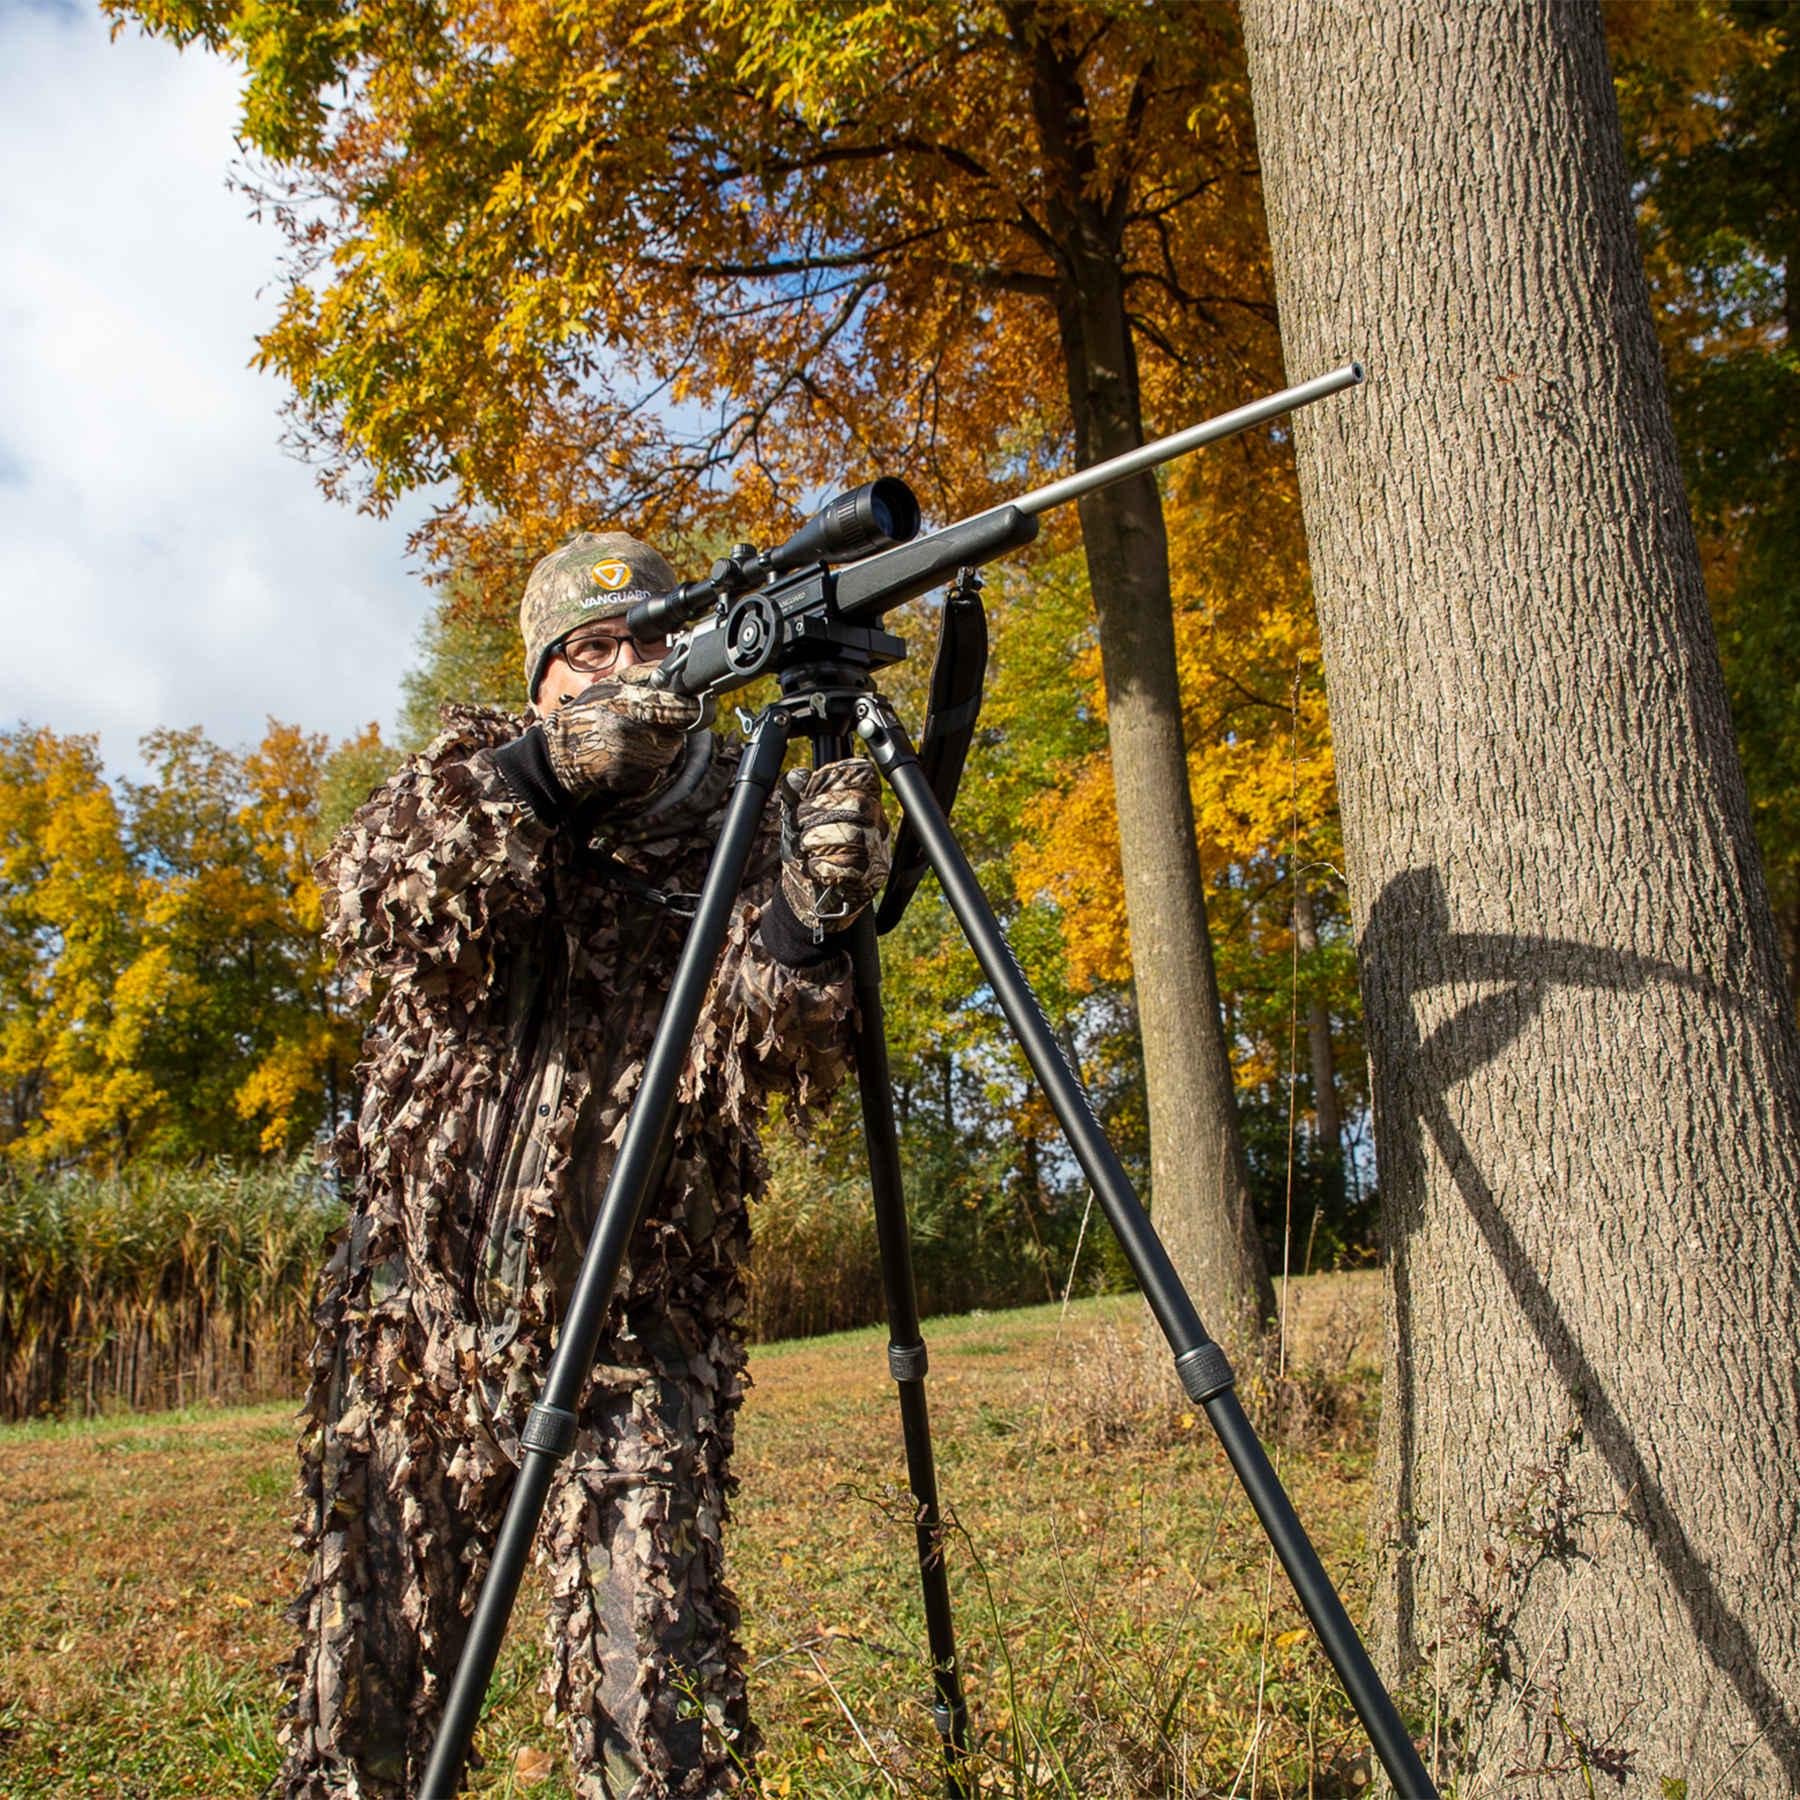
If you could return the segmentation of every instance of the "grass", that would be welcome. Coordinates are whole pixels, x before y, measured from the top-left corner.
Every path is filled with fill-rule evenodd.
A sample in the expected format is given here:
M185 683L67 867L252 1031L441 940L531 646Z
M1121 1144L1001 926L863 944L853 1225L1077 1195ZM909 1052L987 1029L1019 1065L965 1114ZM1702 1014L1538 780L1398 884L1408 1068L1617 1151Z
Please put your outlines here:
M1362 1739L1280 1576L1204 1422L1183 1409L1163 1352L1141 1352L1136 1300L1115 1298L999 1313L930 1321L932 1411L945 1501L954 1514L951 1579L984 1793L999 1796L1102 1794L1341 1795L1368 1779ZM280 1613L300 1574L285 1543L293 1439L285 1404L0 1428L0 1796L256 1796L275 1772L276 1665L291 1646ZM768 1739L758 1774L763 1794L839 1799L942 1792L895 1409L878 1330L757 1347L741 1430L733 1576L743 1603L754 1707ZM1374 1379L1370 1277L1331 1276L1298 1285L1289 1360L1316 1373L1305 1408L1263 1395L1266 1417L1288 1421L1282 1473L1325 1561L1360 1615ZM480 1739L487 1765L471 1792L562 1800L574 1791L536 1689L541 1591L525 1587ZM1147 1394L1139 1372L1159 1360L1162 1374Z

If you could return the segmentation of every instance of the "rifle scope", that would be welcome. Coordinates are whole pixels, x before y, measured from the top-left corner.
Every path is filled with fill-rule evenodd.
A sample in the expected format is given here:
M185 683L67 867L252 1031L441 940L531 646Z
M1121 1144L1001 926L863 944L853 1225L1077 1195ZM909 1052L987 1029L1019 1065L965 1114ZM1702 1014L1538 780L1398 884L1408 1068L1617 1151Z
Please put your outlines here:
M782 572L811 562L852 560L910 540L918 530L921 515L918 502L904 480L885 476L832 499L787 541L762 559L771 572Z
M626 614L627 628L634 636L653 637L705 618L721 602L766 583L770 577L810 564L849 562L907 542L918 532L921 515L917 500L905 482L895 477L882 477L832 498L786 541L769 552L760 552L748 544L736 546L730 555L715 562L705 579L683 584L670 593L639 602Z

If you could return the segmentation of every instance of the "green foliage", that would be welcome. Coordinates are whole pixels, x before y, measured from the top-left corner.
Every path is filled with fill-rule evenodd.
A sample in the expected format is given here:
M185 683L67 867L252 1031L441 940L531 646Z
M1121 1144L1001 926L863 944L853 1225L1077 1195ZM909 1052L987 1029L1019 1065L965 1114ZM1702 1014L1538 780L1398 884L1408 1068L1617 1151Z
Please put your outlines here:
M123 783L135 862L145 870L148 894L146 952L158 956L164 979L161 1004L143 1037L141 1065L156 1070L164 1102L141 1148L176 1158L254 1152L258 1134L235 1108L244 1046L267 1047L263 1005L296 981L295 960L316 954L304 940L279 942L273 897L264 890L244 817L245 781L242 759L210 742L197 730L152 732L143 745L153 778L145 784Z
M1795 985L1800 997L1800 348L1793 262L1800 232L1800 20L1791 7L1764 0L1678 5L1618 7L1610 17L1624 128L1670 391L1755 821Z
M1262 1104L1240 1094L1240 1108L1256 1218L1274 1273L1287 1267L1297 1274L1361 1267L1374 1261L1378 1224L1376 1187L1362 1178L1353 1160L1329 1150L1305 1130L1292 1131L1286 1106Z
M415 664L402 680L401 745L408 752L424 748L440 731L440 710L446 704L492 703L511 711L523 711L526 703L522 645L511 613L484 610L466 588L454 583L438 597L421 630Z
M930 1072L939 1085L928 1096L922 1070L900 1086L899 1134L912 1254L922 1309L930 1315L1039 1300L1059 1291L1069 1272L1080 1212L1074 1193L1045 1179L1049 1150L1038 1139L1007 1137L1005 1111L984 1109L950 1060L941 1057ZM844 1329L883 1318L884 1297L859 1107L848 1094L813 1136L803 1140L777 1119L764 1136L771 1174L769 1191L753 1213L752 1336L758 1341ZM1083 1259L1079 1292L1118 1283L1106 1261L1089 1255Z
M378 727L372 723L364 733L337 746L326 759L322 773L318 807L318 841L322 849L327 846L359 808L393 773L400 760L399 753L381 740Z
M1336 1104L1354 1128L1367 1123L1367 1091L1359 993L1347 898L1329 871L1302 863L1301 876L1309 885L1319 942L1316 948L1300 954L1292 925L1293 859L1285 854L1224 871L1214 885L1215 956L1221 992L1225 996L1254 1210L1274 1270L1286 1263L1297 1271L1357 1266L1373 1253L1377 1192L1354 1154L1322 1142L1317 1129L1315 1077L1309 1050L1309 1009L1317 1000L1331 1022Z

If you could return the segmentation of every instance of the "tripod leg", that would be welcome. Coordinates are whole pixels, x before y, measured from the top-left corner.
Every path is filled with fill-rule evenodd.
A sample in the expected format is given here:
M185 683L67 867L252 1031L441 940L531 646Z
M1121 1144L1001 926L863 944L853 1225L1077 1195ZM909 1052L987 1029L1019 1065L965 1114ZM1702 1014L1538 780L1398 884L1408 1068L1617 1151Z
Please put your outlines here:
M534 1539L556 1465L573 1446L577 1405L592 1365L621 1262L638 1225L670 1130L679 1080L757 834L768 793L780 771L790 729L784 716L771 708L762 715L740 765L730 803L561 1331L545 1385L521 1432L522 1461L420 1791L420 1800L451 1800L458 1791L471 1740Z
M876 926L872 908L864 912L849 933L856 1010L852 1038L890 1338L887 1361L898 1391L934 1688L933 1716L943 1743L948 1800L967 1800L968 1711L957 1658L925 1384L927 1356L920 1326L886 1038ZM811 735L814 766L851 755L852 740L838 730L817 730Z
M898 1390L910 1490L914 1501L918 1559L935 1688L934 1717L944 1745L947 1794L954 1800L967 1796L968 1713L957 1660L925 1385L927 1355L920 1328L886 1046L878 951L872 914L866 911L853 929L852 954L858 1017L854 1043L890 1336L887 1361Z
M1188 1395L1204 1409L1397 1793L1407 1800L1435 1797L1436 1789L1233 1390L1233 1375L1223 1351L1209 1338L1145 1210L1065 1059L894 713L878 695L858 701L857 726L918 834L941 886L1120 1243L1175 1357L1176 1370Z

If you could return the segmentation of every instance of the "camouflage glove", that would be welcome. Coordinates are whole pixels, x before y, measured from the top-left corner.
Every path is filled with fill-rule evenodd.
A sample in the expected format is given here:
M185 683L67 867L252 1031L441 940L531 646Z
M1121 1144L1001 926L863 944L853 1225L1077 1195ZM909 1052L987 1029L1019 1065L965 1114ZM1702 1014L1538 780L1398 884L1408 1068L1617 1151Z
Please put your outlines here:
M879 774L872 762L850 757L806 772L793 771L783 778L779 791L782 814L782 854L781 893L794 920L815 945L849 926L877 894L889 872L888 823L881 803Z
M495 761L511 788L547 823L560 823L583 802L597 796L616 803L640 803L650 798L667 779L681 756L688 731L702 722L703 712L695 700L648 686L649 666L633 666L618 677L598 682L527 730L518 742L493 753Z

